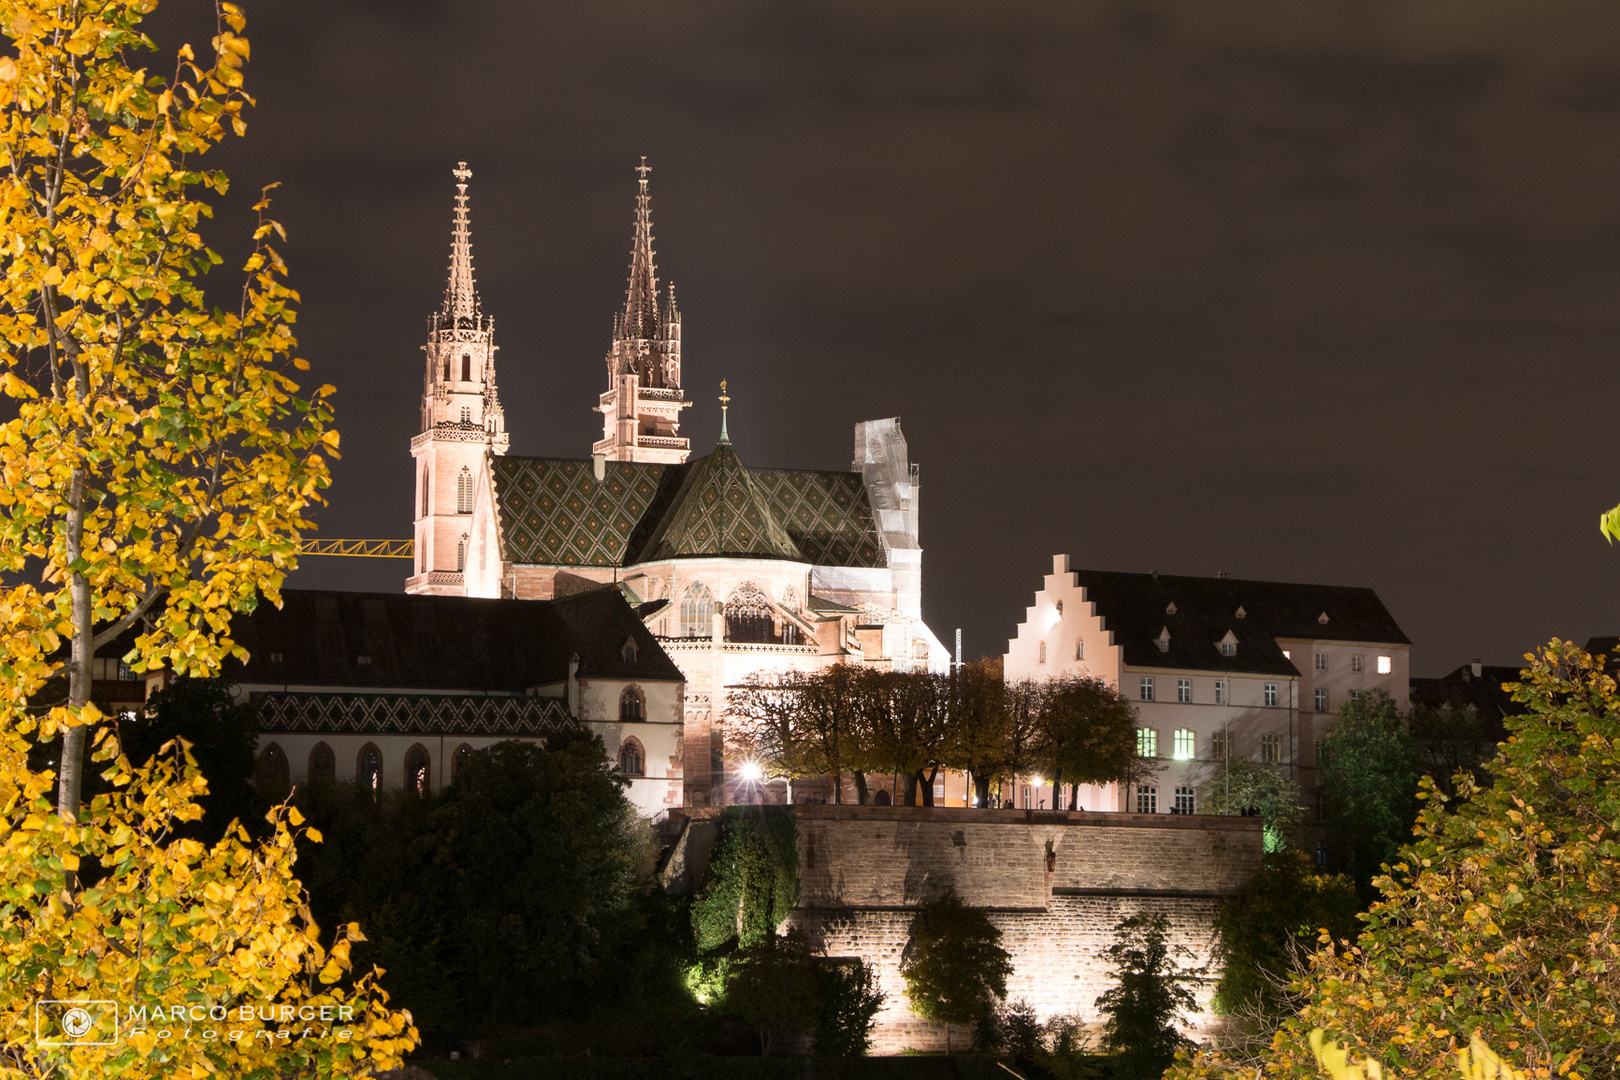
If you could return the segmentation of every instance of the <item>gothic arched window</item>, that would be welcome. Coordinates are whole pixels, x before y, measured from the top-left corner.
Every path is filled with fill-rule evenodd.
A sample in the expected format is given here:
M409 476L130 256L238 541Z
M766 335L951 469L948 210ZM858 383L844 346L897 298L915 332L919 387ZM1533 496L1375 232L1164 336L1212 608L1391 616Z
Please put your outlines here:
M467 537L464 533L457 545L456 572L462 572L465 568L465 561L467 541Z
M316 744L310 751L307 772L307 779L310 784L335 782L335 756L330 746L323 741Z
M382 763L380 751L374 744L368 743L362 748L357 756L356 779L361 788L375 794L379 790L381 778Z
M430 792L430 759L427 750L419 743L413 745L407 752L405 759L405 786L407 791L425 797Z
M621 695L619 719L621 723L636 723L645 721L645 701L641 690L633 685L625 688Z
M462 514L470 514L473 510L473 478L468 466L463 465L457 479L457 513Z
M712 594L702 582L694 582L688 587L683 596L680 608L680 636L689 638L698 637L708 637L712 632L712 620L715 606Z
M768 600L760 589L751 582L745 582L737 588L725 605L725 637L728 642L767 643L772 642L774 627L773 614Z
M452 780L456 777L460 769L472 756L473 751L469 744L463 743L454 752L451 763L451 770Z
M290 775L289 764L285 754L277 743L272 742L266 746L260 754L256 769L256 783L263 792L285 793L290 786Z
M461 380L465 382L471 381L471 363L470 354L463 353L462 362Z
M1046 663L1046 642L1040 642L1038 646L1038 663L1042 664Z
M627 776L644 776L644 756L640 745L635 739L629 739L622 744L618 757L618 768L620 773Z

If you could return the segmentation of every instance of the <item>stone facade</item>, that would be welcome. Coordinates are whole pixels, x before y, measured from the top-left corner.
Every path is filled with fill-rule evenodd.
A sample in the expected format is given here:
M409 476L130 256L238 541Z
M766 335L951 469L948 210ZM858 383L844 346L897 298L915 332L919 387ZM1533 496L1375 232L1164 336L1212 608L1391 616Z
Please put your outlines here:
M1100 1023L1094 1000L1110 986L1102 955L1119 920L1140 913L1166 913L1174 942L1192 951L1191 968L1210 963L1213 918L1225 900L1241 895L1261 859L1260 822L1253 818L799 805L796 809L802 892L790 924L803 929L822 956L860 956L875 967L887 1002L878 1017L874 1053L944 1048L944 1031L915 1017L907 1005L899 964L916 906L953 889L969 905L987 908L1014 960L1007 1000L1027 1000L1042 1019L1075 1015L1088 1024ZM1208 1008L1217 972L1207 971L1198 986L1199 1012L1192 1018L1194 1038L1207 1032L1216 1020ZM701 869L688 865L682 868L690 881L701 881ZM715 812L692 810L682 812L700 822ZM952 1032L953 1045L964 1045L971 1032Z

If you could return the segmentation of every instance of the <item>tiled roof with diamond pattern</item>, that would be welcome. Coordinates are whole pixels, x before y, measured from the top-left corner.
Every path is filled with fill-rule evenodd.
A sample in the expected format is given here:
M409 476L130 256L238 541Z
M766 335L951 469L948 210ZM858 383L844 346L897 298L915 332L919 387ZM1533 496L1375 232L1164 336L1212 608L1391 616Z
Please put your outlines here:
M692 557L735 557L804 560L803 556L781 524L776 519L763 493L728 442L722 442L707 457L690 464L687 478L646 549L642 561Z
M689 475L708 459L681 465L607 462L603 482L596 482L590 460L507 456L491 459L502 557L512 563L572 566L625 566L652 559L670 529L659 530ZM872 567L886 566L870 503L859 472L743 468L772 522L765 530L773 538L764 545L780 551L794 549L812 565ZM709 521L711 535L700 543L694 535L682 544L697 549L737 546L737 536L723 546L717 538L718 519ZM745 549L759 548L752 523Z

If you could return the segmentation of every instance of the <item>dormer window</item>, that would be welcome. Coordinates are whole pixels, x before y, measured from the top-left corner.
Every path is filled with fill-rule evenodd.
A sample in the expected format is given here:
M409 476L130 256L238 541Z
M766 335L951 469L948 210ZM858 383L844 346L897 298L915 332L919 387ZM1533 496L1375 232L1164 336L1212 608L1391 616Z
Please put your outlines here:
M1235 611L1235 618L1240 619L1246 618L1246 610L1241 606Z
M1173 601L1167 605L1166 612L1167 615L1175 615L1177 612L1177 606Z
M626 639L622 647L621 652L624 663L629 664L633 664L636 662L638 651L637 645L633 639Z
M1170 634L1167 626L1161 629L1161 632L1156 642L1158 648L1161 653L1167 653L1169 649L1170 639Z
M1326 625L1329 621L1329 617L1325 610L1319 615L1317 622L1322 625Z
M1226 657L1230 657L1235 656L1238 641L1233 632L1230 629L1226 634L1218 643L1221 654Z

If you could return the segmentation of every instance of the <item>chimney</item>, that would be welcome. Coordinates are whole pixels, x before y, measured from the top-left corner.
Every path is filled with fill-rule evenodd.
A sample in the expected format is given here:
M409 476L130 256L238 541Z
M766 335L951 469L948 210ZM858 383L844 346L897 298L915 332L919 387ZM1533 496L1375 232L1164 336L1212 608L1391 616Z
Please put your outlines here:
M605 478L606 455L601 453L594 453L592 457L594 478L599 483L603 482Z
M1478 678L1482 677L1482 671L1483 667L1481 659L1474 659L1470 666L1473 677Z

